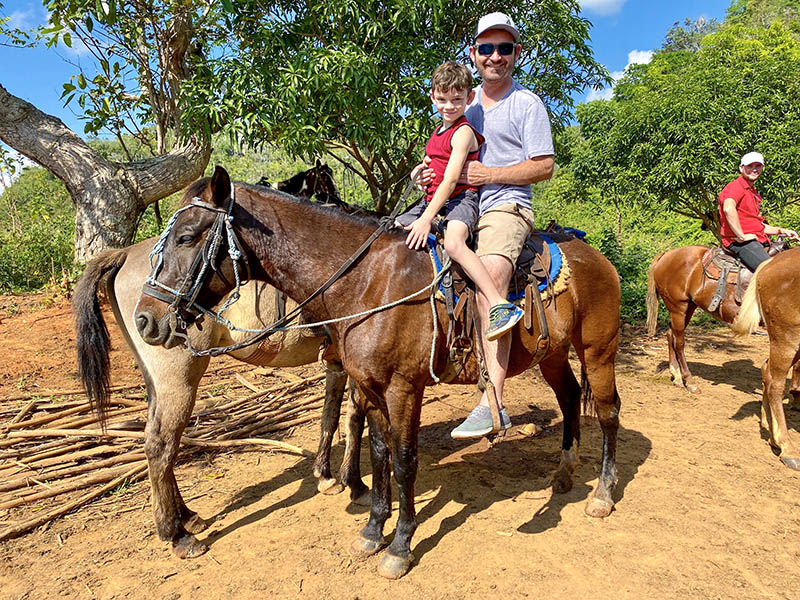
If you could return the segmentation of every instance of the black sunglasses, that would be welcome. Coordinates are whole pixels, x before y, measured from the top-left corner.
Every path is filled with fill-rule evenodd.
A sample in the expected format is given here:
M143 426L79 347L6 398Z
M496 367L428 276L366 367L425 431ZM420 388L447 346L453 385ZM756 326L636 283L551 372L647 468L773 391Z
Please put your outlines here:
M514 52L515 44L510 42L505 42L500 44L486 43L478 44L476 47L478 54L482 56L491 56L496 48L498 53L503 56L509 56Z

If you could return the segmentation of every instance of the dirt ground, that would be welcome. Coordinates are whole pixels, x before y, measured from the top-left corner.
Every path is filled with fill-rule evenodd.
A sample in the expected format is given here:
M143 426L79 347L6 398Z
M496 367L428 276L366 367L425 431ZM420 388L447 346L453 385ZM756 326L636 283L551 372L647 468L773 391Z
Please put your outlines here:
M347 549L367 518L366 509L349 505L347 495L317 495L309 458L258 450L213 453L179 465L175 474L189 506L216 522L199 538L210 545L210 552L194 560L179 561L155 533L148 502L149 485L146 481L107 497L20 538L0 543L0 598L301 598L362 599L390 597L423 599L534 598L800 598L800 474L786 469L772 452L759 425L760 367L769 349L765 335L735 342L726 330L690 329L686 355L700 389L693 395L670 384L664 335L647 339L640 330L625 327L617 372L622 405L618 452L619 483L615 493L616 509L606 520L591 519L582 510L595 485L601 451L599 426L593 418L584 417L581 459L570 493L554 496L548 486L549 475L558 463L561 419L553 394L534 370L507 383L507 404L515 426L505 441L489 449L486 441L454 442L447 433L472 409L475 395L471 388L441 385L429 389L423 409L417 494L426 498L417 504L419 526L413 542L416 566L399 582L384 581L376 572L379 556L356 562ZM78 388L69 303L35 296L0 296L0 402L27 393ZM112 384L129 383L140 379L115 327ZM318 423L297 427L286 441L310 449L316 448ZM526 438L519 429L531 421L545 428L539 436ZM787 419L797 442L800 414L791 410ZM369 454L364 447L361 463L369 484ZM387 522L387 537L393 533L396 514ZM340 441L333 456L337 465L344 445ZM317 365L296 372L314 374Z

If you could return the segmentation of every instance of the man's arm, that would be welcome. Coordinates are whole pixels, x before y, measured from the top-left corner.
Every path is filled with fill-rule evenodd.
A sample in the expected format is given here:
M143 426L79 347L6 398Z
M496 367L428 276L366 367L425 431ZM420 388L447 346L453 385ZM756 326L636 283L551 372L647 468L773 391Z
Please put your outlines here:
M735 237L737 242L741 242L758 239L757 234L745 234L742 230L736 206L736 201L732 198L726 198L723 202L723 213Z
M776 227L765 224L765 231L764 229L766 235L784 235L788 237L793 240L798 240L798 234L793 230L785 228Z
M490 184L525 185L547 180L552 177L554 166L554 159L552 155L534 157L517 164L503 167L487 167L478 161L469 161L465 166L467 181L470 185L480 186Z

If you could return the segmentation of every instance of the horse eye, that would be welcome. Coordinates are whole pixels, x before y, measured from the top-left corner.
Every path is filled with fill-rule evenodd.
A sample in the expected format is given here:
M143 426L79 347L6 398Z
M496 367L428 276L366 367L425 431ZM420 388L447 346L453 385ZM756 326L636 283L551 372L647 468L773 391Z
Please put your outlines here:
M194 236L187 234L186 234L179 236L179 237L177 241L177 245L186 245L191 244L194 238Z

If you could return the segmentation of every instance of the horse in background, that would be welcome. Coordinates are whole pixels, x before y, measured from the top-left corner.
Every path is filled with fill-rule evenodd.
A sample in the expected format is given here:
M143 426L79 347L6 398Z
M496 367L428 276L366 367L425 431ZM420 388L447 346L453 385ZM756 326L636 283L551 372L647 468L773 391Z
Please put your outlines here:
M424 387L433 383L429 369L442 374L449 357L445 341L448 319L444 305L436 304L434 314L427 296L413 298L414 294L431 287L431 262L426 252L412 252L404 245L404 234L384 233L350 269L305 307L314 320L338 319L411 297L391 308L354 319L337 320L329 325L333 344L348 375L357 383L360 404L368 419L373 479L370 519L350 549L357 556L373 555L384 547L383 528L391 512L391 471L399 485L399 514L395 534L377 570L389 579L403 576L412 565L411 540L417 527L413 489L418 467L418 436ZM194 207L179 214L166 238L158 283L176 289L196 275L188 269L202 249L210 228L222 224L217 214L227 212L255 279L266 281L294 298L309 297L377 229L378 221L316 206L262 187L235 184L235 201L231 182L226 171L218 166L211 178L196 181L184 192ZM551 337L549 350L539 364L545 381L553 388L564 416L561 459L553 478L554 492L568 492L578 460L581 388L569 364L570 347L574 347L591 387L603 438L598 487L586 503L585 512L592 517L607 517L614 507L613 492L617 481L616 448L620 404L614 366L619 337L620 288L618 275L609 261L587 243L571 238L561 239L560 250L571 268L566 291L553 297L546 308ZM144 340L158 346L181 335L164 302L143 294L136 308L135 321ZM222 252L220 262L202 270L210 276L198 282L198 304L214 306L232 289L233 263ZM530 368L538 349L538 338L520 325L512 331L509 376ZM165 431L161 414L172 410L155 402L146 432L148 457L161 445L175 446L180 423ZM479 369L474 354L451 383L476 383ZM157 524L160 537L175 542L175 535L192 536L188 530L165 527L163 522ZM188 324L192 322L191 314L179 311ZM161 461L175 456L160 454L153 458ZM436 345L431 344L434 332L438 334Z
M209 524L187 508L180 495L172 468L180 436L193 408L199 383L209 364L209 357L195 357L184 349L150 345L143 342L134 321L134 311L143 284L151 270L149 255L157 239L152 238L125 248L105 251L89 262L73 294L79 374L88 396L95 406L106 405L109 397L109 335L99 304L100 289L104 290L116 321L145 381L149 406L148 426L152 430L167 429L178 436L149 454L149 471L156 522L171 530L200 534ZM328 494L339 493L346 484L355 503L368 504L368 489L361 479L358 446L351 448L349 440L361 438L364 417L349 410L346 424L348 444L337 481L331 473L330 458L332 439L338 427L342 400L347 378L338 359L332 357L326 361L326 394L322 417L320 441L313 469L319 492ZM235 351L229 355L248 364L277 367L309 364L319 361L320 345L327 341L326 335L316 332L294 330L276 334L261 343ZM224 314L241 328L262 328L277 320L281 308L292 310L296 304L289 299L282 308L273 286L259 282L249 282L240 287L241 298ZM189 333L193 346L201 349L234 344L246 338L248 334L230 330L208 318L200 331L194 327ZM199 543L180 543L180 535L173 551L180 557L198 556L208 548ZM317 172L305 189L336 189L328 171ZM308 178L311 169L292 178Z
M758 267L743 300L741 311L731 327L739 336L754 332L762 319L768 334L770 344L769 357L761 367L763 383L762 410L762 423L768 431L770 444L777 451L782 462L793 470L800 470L800 452L789 437L783 403L786 378L790 369L794 368L793 387L797 377L800 355L800 266L800 248L794 248L778 255Z
M708 279L704 274L703 257L710 248L706 246L692 245L669 250L654 257L648 270L648 289L646 298L648 335L655 335L657 326L658 304L660 297L669 313L670 324L667 334L670 372L675 385L684 387L691 392L697 391L685 357L685 330L698 306L716 319L725 323L732 323L739 312L740 307L735 298L735 285L726 285L726 295L714 311L708 309L716 290L717 282ZM796 372L792 381L793 394L800 396L800 376ZM774 254L788 247L788 242L780 241L773 244L770 253Z
M309 200L313 197L319 204L331 204L345 210L352 210L352 208L342 200L333 179L333 171L326 163L322 163L316 158L315 166L305 171L301 171L292 177L277 183L276 188L280 191ZM271 188L273 187L266 177L261 177L255 185Z

